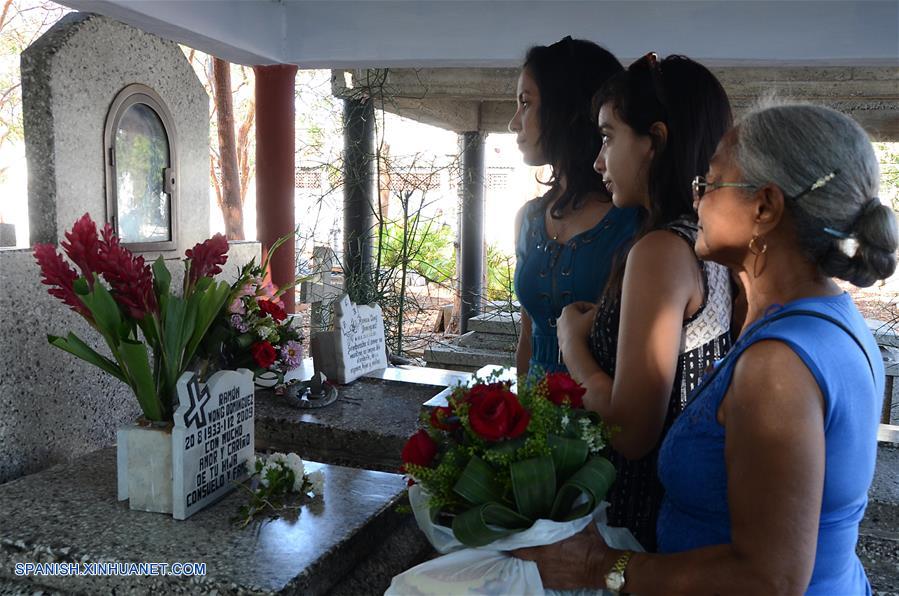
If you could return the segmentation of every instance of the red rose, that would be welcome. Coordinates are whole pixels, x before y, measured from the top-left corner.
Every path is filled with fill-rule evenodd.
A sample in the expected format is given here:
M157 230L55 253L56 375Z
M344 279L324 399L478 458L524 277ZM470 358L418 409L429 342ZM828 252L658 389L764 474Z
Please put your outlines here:
M562 405L566 400L572 408L583 408L583 396L586 392L586 389L582 387L566 373L562 372L548 373L545 378L548 399L557 405Z
M404 465L401 467L401 471L405 472L405 464L412 464L424 467L429 467L437 454L438 447L425 430L420 430L411 436L402 450L401 457Z
M258 366L262 368L268 368L274 363L277 357L276 351L270 342L266 341L252 343L250 348L252 356Z
M258 300L257 303L261 311L271 316L274 320L279 322L285 320L287 316L285 309L279 304L273 301L267 300Z
M460 423L457 417L452 421L446 421L455 415L451 407L435 407L432 411L430 419L431 426L437 429L447 431L451 431L459 428Z
M521 405L516 395L509 390L505 384L495 383L490 385L476 385L469 393L469 418L473 432L490 441L497 441L504 438L516 438L526 431L530 418L530 414Z

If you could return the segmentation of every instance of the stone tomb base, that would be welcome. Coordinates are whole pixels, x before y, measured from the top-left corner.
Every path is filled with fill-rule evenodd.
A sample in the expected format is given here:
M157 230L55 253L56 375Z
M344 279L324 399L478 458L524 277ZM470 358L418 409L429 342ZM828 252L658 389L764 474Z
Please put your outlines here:
M132 511L116 500L115 449L107 447L74 461L0 485L0 592L60 591L65 593L170 594L188 593L247 594L382 594L393 576L425 559L431 551L411 515L398 513L395 508L404 495L405 483L400 475L307 463L309 469L324 468L326 480L323 496L306 500L295 519L284 518L254 522L242 529L230 522L248 496L240 489L185 521L176 521L169 515ZM16 563L136 563L187 563L206 563L206 575L189 577L170 575L39 576L17 577Z
M408 438L417 431L422 405L437 394L443 387L400 380L388 380L363 377L348 385L338 386L338 398L336 402L323 408L301 409L292 406L277 396L256 394L256 451L271 451L295 452L305 459L361 468L397 472L401 465L401 451Z

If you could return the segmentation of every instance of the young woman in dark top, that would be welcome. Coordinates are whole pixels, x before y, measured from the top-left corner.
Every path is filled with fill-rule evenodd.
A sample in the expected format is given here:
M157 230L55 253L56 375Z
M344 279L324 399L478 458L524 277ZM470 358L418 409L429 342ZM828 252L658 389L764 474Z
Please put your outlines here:
M613 275L599 305L580 301L565 308L558 324L558 337L564 361L573 377L588 388L583 402L601 415L607 425L619 428L612 438L613 458L618 474L610 496L609 524L629 528L648 551L656 549L655 527L663 492L655 470L659 444L705 369L729 349L732 293L729 274L723 266L699 261L692 250L698 227L692 206L691 179L705 172L719 140L731 124L731 112L727 96L717 79L703 66L683 56L671 56L660 62L655 54L649 54L609 81L597 96L598 122L604 141L595 163L617 207L639 209L643 214L643 228Z

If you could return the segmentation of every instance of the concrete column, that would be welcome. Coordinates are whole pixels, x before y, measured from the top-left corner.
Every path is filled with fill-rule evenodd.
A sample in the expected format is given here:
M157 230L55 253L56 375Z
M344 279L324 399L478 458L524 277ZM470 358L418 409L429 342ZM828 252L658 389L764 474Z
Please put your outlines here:
M461 200L460 282L461 308L460 326L462 334L468 331L468 319L480 314L483 294L484 252L485 159L484 148L486 133L476 131L461 133L460 140L462 152L461 174L462 178L460 186Z
M370 99L344 99L344 106L344 253L342 261L345 277L345 289L353 296L362 281L371 273L375 204L374 174L375 150L374 105Z
M295 252L295 212L294 201L295 157L295 79L297 65L274 65L270 66L254 66L256 109L256 165L257 235L265 255L277 239L285 235L289 238L276 252L270 262L271 282L280 287L293 283L296 277ZM287 313L294 313L294 290L290 289L281 296Z

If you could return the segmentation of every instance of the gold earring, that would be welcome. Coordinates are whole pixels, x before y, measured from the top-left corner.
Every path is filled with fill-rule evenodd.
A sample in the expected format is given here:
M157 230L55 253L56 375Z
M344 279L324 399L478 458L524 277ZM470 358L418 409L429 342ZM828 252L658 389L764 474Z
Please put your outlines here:
M768 247L766 239L755 234L750 241L748 247L750 251L755 257L753 264L753 276L757 278L760 276L764 269L766 262L766 258L762 258L762 265L759 264L759 258L763 255L765 255Z
M754 235L749 242L748 247L751 253L757 257L763 254L767 251L767 243L764 237ZM761 246L757 245L760 241Z

